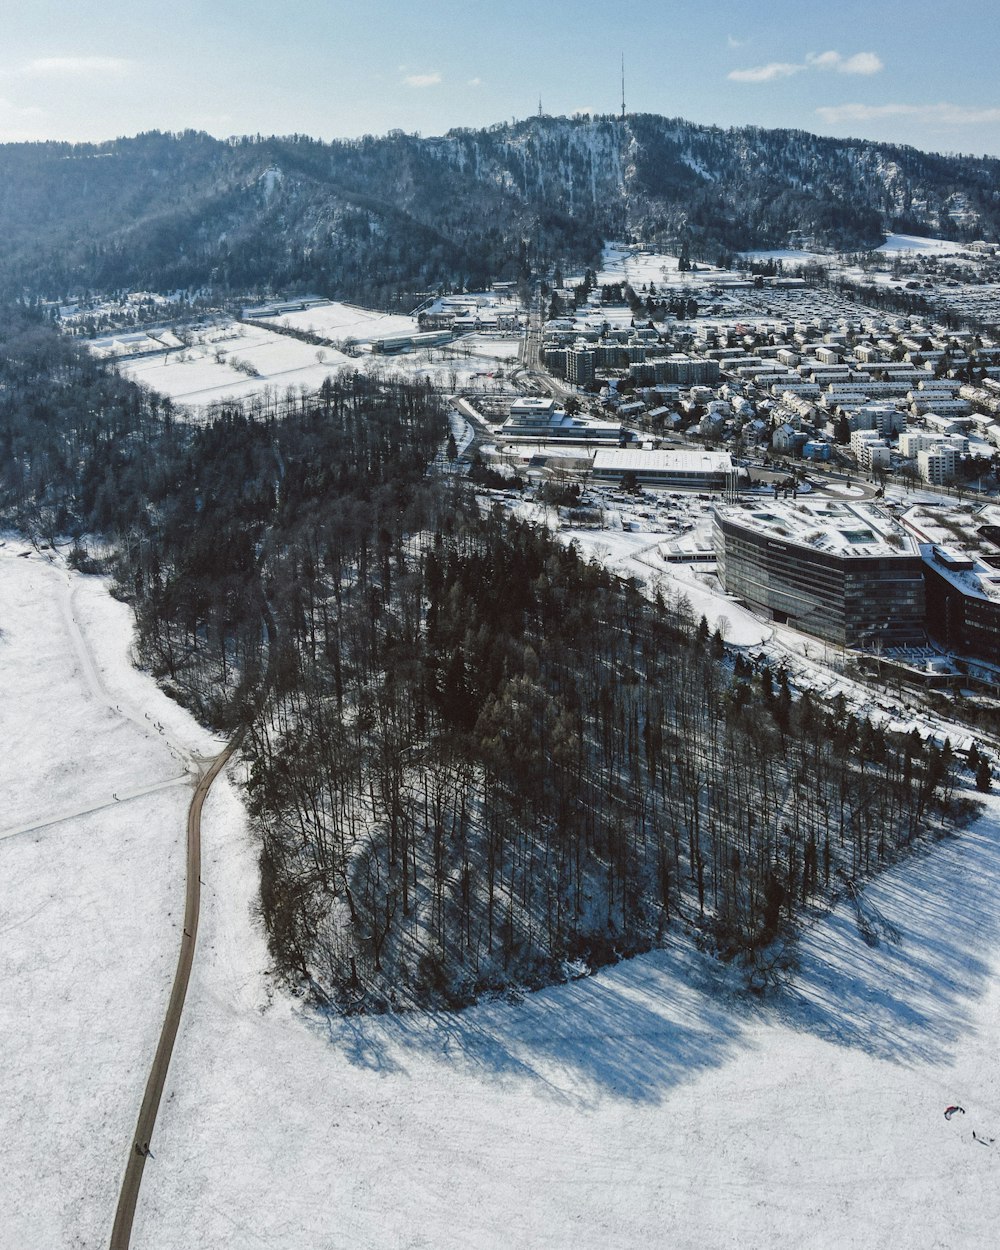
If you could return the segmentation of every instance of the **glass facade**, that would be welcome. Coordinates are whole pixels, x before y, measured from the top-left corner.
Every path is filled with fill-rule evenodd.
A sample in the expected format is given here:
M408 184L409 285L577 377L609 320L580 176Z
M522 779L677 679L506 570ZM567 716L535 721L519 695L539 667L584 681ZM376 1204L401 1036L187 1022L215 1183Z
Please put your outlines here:
M966 593L936 569L932 561L927 561L925 569L926 576L928 625L933 635L947 646L969 655L987 660L995 664L1000 663L1000 602L971 593Z
M715 535L719 577L726 592L743 600L754 610L774 620L840 645L866 647L912 644L923 639L925 610L923 568L919 555L860 556L819 550L716 514Z

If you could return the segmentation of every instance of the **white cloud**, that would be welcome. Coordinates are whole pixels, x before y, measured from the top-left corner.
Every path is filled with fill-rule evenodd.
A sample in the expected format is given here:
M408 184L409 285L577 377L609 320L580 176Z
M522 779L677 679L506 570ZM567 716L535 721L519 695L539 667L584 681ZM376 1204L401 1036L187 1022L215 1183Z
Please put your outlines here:
M404 85L414 88L425 88L441 84L442 78L441 73L435 72L424 74L415 74L407 75L403 80Z
M863 122L898 117L906 117L916 119L922 122L949 125L964 125L991 124L1000 122L1000 107L974 108L942 102L934 104L916 104L890 103L882 105L869 105L857 103L820 107L815 111L828 124L833 125L849 122Z
M819 69L833 69L840 73L855 75L870 75L883 70L884 64L874 52L859 52L846 58L836 51L830 50L819 54L809 53L806 57L806 65Z
M808 53L806 57L806 64L812 67L821 69L836 68L843 64L843 59L840 53L832 50L818 54L812 53Z
M868 76L879 72L884 68L884 64L876 54L871 52L859 52L844 60L837 66L838 72L847 74Z
M121 78L127 76L135 67L135 62L120 58L95 56L75 56L73 57L46 57L34 59L21 67L19 73L22 77L39 78L91 78L108 77Z
M731 71L728 75L729 80L755 83L772 81L776 79L783 78L799 73L806 66L780 62L773 62L766 65L740 70Z
M727 35L727 46L731 49L737 49L743 46L747 42L744 40L738 39L731 34Z
M866 51L856 53L846 58L836 50L829 50L821 53L810 53L806 55L804 63L772 62L766 65L731 71L727 77L733 81L754 83L767 82L789 77L808 69L827 70L853 75L873 75L884 68L883 62L875 53Z
M482 81L480 77L476 76L468 80L466 85L473 87L476 87L482 85Z

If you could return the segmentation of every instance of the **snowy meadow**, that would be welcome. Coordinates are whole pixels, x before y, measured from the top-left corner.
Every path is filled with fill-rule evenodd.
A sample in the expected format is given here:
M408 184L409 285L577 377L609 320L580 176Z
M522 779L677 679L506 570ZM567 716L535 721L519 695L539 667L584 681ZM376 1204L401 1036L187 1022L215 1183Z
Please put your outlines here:
M738 994L726 972L678 934L669 948L520 1000L484 1003L458 1014L325 1018L270 983L264 937L255 917L256 853L239 798L239 768L209 796L203 824L203 911L192 983L139 1201L133 1246L360 1247L758 1247L953 1246L990 1241L1000 1213L1000 1093L994 1057L1000 1002L1000 923L993 904L1000 881L1000 805L993 798L971 830L926 848L808 926L785 988L763 1002ZM3 1249L105 1246L179 942L185 813L195 764L219 745L130 666L130 615L99 582L10 540L0 549L0 710L7 746L0 769L6 802L0 839L0 924L5 995L0 1166L10 1188L0 1234Z

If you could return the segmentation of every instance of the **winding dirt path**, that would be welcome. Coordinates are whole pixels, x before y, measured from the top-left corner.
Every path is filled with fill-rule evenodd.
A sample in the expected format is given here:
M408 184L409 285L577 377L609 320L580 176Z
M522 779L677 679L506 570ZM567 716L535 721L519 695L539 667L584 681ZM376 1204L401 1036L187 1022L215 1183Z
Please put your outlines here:
M187 834L187 875L184 917L180 951L169 1003L152 1067L148 1079L129 1153L110 1242L110 1250L128 1250L140 1186L184 1004L194 956L200 912L201 879L201 812L210 788L237 748L242 735L238 734L200 776L188 811Z

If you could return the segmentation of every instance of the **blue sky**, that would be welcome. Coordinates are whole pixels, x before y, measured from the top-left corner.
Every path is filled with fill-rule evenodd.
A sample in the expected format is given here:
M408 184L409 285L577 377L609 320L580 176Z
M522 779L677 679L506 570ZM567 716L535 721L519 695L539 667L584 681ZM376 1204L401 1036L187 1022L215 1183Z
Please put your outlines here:
M1000 81L996 69L1000 13L996 0L838 0L837 4L787 0L496 0L325 0L127 0L76 3L72 0L7 0L0 46L0 141L43 139L99 140L146 130L204 129L215 135L300 132L327 139L400 129L428 135L457 126L481 126L534 113L540 97L546 113L616 112L620 105L620 56L625 55L628 108L723 126L755 124L905 143L937 151L1000 155Z

